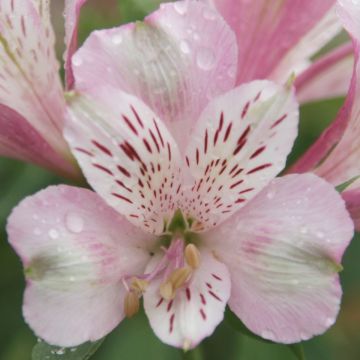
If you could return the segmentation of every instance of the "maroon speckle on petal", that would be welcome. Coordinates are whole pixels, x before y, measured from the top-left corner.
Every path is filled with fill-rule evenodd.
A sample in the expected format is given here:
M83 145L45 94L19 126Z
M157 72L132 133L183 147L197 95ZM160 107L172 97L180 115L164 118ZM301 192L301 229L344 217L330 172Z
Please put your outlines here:
M222 281L222 278L217 275L212 273L212 275L211 273L212 277L219 281Z
M112 176L113 176L113 172L109 169L99 164L93 163L95 164L92 164L94 167Z
M122 118L132 132L136 135L138 135L138 133L136 129L128 117L124 115L122 115Z
M92 143L100 150L105 154L111 157L114 155L112 153L105 145L101 144L95 140L92 140Z
M157 307L158 307L163 303L164 299L165 298L160 298L156 306Z
M205 321L207 317L206 318L206 313L205 312L201 307L200 312L200 314L203 320Z
M247 102L244 107L241 114L241 119L243 119L246 115L249 109L250 103L251 102Z
M172 333L173 329L174 322L175 316L175 314L173 314L170 316L169 323L169 332Z
M216 295L213 291L209 290L208 293L217 300L221 302L222 301L220 297Z
M189 288L186 288L186 296L188 301L192 300L191 299L191 293Z
M285 114L282 116L274 122L270 128L271 129L275 128L275 127L281 123L287 116L287 114Z
M119 199L124 200L124 201L129 203L132 204L134 203L130 200L130 199L126 197L116 193L112 193L113 196L118 198Z
M269 163L268 164L264 164L257 167L247 172L247 174L252 174L267 168L273 165Z

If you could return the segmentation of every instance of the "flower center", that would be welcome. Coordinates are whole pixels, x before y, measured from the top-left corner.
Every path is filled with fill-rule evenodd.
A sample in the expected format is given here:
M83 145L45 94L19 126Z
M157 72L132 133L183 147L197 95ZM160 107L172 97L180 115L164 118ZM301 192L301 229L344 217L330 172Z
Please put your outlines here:
M177 211L168 226L167 230L161 238L162 241L168 243L168 247L164 246L160 246L160 252L155 253L154 258L149 265L150 270L139 276L127 276L122 279L127 292L124 302L124 310L127 317L131 317L138 312L140 305L140 299L152 280L161 278L161 284L159 287L159 294L163 300L173 300L176 296L177 291L190 283L193 273L200 265L200 254L198 249L195 244L191 242L196 236L188 231L189 227L181 212Z

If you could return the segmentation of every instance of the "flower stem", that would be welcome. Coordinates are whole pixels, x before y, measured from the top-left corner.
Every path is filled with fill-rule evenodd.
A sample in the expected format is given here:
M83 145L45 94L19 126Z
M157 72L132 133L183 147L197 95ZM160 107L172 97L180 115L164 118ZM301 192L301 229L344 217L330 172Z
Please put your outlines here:
M201 347L199 345L198 347L192 350L186 351L187 352L182 352L182 359L185 360L203 360L204 358L204 353Z

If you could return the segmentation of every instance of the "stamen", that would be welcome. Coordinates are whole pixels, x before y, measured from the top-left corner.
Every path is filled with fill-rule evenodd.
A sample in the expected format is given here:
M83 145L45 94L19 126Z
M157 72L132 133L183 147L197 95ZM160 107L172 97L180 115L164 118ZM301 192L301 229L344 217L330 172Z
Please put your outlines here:
M185 267L174 270L173 272L169 277L168 281L172 283L172 285L175 290L181 287L188 279L192 272L192 269L188 267Z
M143 294L146 290L149 284L149 282L145 280L134 277L132 280L132 282L130 288L139 295Z
M193 244L188 244L185 249L185 259L187 264L193 269L195 269L199 267L200 263L200 253L196 246Z
M175 292L173 286L171 282L168 281L160 285L160 295L166 300L172 300L175 296Z
M140 304L139 298L137 293L133 291L131 291L127 293L124 300L124 310L126 317L130 318L134 316L139 310Z

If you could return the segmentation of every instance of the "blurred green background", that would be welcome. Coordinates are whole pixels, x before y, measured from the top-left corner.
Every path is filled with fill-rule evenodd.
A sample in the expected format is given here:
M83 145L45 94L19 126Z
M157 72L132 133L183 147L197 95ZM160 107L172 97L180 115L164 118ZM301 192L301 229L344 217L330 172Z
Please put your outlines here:
M32 347L36 343L36 339L29 328L25 325L21 315L21 307L24 284L21 263L6 241L5 226L7 217L12 208L23 198L51 184L64 183L63 179L34 166L6 159L0 159L0 345L0 360L30 360ZM344 261L344 270L341 275L344 292L343 303L337 323L327 333L304 344L307 359L346 360L360 360L360 236L357 236L348 249ZM95 360L132 360L136 359L159 360L182 359L180 351L162 344L153 334L144 316L141 312L134 319L126 320L108 337L103 345L93 358ZM203 360L231 360L236 359L253 360L262 359L271 360L294 359L288 348L278 345L265 344L237 334L228 324L224 323L217 328L214 335L202 343ZM161 1L155 0L91 0L81 15L80 42L94 29L114 26L121 23L140 19ZM293 161L314 141L319 134L334 117L342 103L342 98L303 106L301 110L301 121L300 134L289 161ZM53 2L54 23L58 39L57 50L61 59L63 32L63 1L57 0Z

